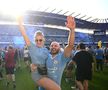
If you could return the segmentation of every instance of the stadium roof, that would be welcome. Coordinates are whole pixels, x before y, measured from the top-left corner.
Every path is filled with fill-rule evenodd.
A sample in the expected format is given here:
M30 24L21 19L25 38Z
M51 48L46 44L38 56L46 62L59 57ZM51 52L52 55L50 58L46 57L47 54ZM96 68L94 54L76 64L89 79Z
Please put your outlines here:
M79 19L84 20L95 23L108 23L108 9L107 11L108 6L107 3L108 5L108 0L0 0L0 13L2 13L2 11L6 13L8 13L15 14L19 12L17 11L32 10L45 12L58 14L63 15L71 15Z
M16 23L14 15L16 15L22 12L23 12L24 16L25 14L27 19L28 20L27 16L31 17L34 25L39 23L40 24L48 24L60 26L65 26L66 18L66 16L71 15L74 17L75 17L76 23L77 28L87 29L91 29L98 30L96 29L103 30L108 30L108 19L107 0L74 0L7 0L0 0L0 24L10 24L8 21L10 22L11 20L11 24L14 23L14 22ZM26 13L23 11L27 11Z
M60 26L65 26L66 18L66 16L64 15L55 14L50 12L50 13L43 11L45 12L42 12L38 11L40 12L36 11L30 11L26 13L26 19L30 21L29 22L32 21L33 24L46 24L50 25L48 24ZM76 18L75 19L76 23L76 27L78 28L87 29L95 29L104 30L108 30L108 23L95 23L84 20L83 20ZM28 21L26 22L28 23Z

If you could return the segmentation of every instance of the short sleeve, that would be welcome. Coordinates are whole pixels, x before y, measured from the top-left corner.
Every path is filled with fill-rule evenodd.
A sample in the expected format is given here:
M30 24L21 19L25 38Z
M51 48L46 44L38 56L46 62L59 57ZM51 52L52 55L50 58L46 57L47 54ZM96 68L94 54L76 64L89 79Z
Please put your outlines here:
M71 59L75 62L77 62L78 53L76 53L74 57Z

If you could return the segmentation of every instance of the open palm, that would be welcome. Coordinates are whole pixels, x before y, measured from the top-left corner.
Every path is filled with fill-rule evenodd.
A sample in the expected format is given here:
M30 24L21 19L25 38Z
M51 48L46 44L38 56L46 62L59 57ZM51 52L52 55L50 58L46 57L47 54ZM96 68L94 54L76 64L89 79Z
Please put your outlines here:
M71 16L67 16L67 18L66 27L72 30L74 30L76 25L75 22L74 18Z

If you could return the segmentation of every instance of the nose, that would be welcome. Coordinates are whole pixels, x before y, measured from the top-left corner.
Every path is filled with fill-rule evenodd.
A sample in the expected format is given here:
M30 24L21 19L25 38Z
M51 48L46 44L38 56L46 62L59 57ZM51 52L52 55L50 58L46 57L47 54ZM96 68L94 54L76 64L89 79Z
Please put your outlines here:
M50 47L54 48L56 46L53 45Z

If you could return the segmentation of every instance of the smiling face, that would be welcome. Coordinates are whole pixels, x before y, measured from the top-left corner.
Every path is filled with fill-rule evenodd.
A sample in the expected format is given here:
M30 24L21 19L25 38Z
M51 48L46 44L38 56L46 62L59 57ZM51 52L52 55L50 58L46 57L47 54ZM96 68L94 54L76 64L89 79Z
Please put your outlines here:
M45 39L43 33L39 31L40 32L36 32L35 37L35 42L37 47L43 47L44 45Z
M60 46L58 42L52 42L50 46L50 50L52 55L53 55L57 54L60 50Z

